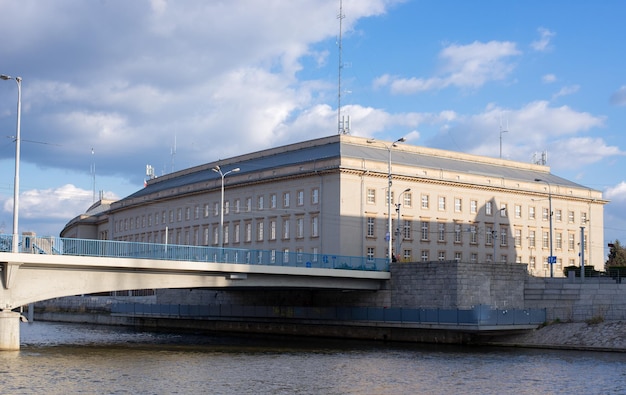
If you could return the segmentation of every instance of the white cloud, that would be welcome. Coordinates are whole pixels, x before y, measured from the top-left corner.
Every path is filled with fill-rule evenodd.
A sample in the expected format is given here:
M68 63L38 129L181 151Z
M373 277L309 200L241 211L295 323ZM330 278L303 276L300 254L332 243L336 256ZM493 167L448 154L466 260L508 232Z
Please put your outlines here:
M87 207L93 203L93 192L79 188L71 184L67 184L56 188L42 189L34 189L21 192L19 197L20 209L19 214L22 219L35 219L43 221L52 220L68 220L86 211ZM12 213L13 207L13 199L5 201L3 209L5 213ZM107 193L106 197L117 198L113 193Z
M490 81L503 80L507 78L516 66L510 59L521 54L515 43L492 41L485 43L476 41L466 45L451 45L443 49L439 55L442 64L438 76L427 78L402 78L383 75L374 80L374 87L389 86L392 93L399 94L411 94L424 91L442 89L452 86L460 88L477 88Z
M626 204L626 181L622 181L616 185L612 187L607 188L604 193L605 198L617 203Z
M551 83L555 82L557 78L556 77L554 74L547 74L542 77L542 82L545 83Z
M579 85L569 85L571 86L566 86L561 88L558 92L553 95L552 98L554 100L559 97L573 94L579 91L580 87Z
M540 37L538 40L534 41L530 44L531 48L537 51L543 52L547 51L551 49L550 43L552 38L557 34L545 28L541 27L536 30L540 33Z

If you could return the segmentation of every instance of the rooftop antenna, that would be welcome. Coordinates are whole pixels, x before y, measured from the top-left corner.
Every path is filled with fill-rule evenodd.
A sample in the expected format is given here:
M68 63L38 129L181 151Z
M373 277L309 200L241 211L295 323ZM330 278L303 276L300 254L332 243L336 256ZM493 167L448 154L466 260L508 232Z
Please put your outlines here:
M176 133L174 137L174 145L172 149L171 147L171 171L173 174L174 170L174 161L176 153Z
M348 134L350 129L350 118L341 115L341 85L343 64L342 59L342 22L345 17L345 14L343 14L343 9L342 0L340 0L339 5L339 13L337 17L339 20L339 27L338 50L339 61L338 64L338 103L337 108L338 116L337 120L338 124L338 134Z
M93 204L96 200L96 174L95 165L94 154L94 150L93 148L91 149L92 159L91 170L93 187L92 198L92 202Z
M506 127L503 131L502 124L502 113L500 116L500 134L499 138L500 142L499 157L501 160L502 156L502 134L508 132L508 119L507 117L506 123Z

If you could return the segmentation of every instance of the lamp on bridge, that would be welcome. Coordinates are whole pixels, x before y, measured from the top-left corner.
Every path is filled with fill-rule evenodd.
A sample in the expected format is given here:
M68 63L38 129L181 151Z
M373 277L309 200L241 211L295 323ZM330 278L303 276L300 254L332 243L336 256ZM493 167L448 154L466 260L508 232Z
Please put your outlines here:
M225 176L231 173L240 171L240 168L235 168L226 172L222 172L222 171L219 165L217 165L211 170L217 173L221 176L221 189L220 212L220 219L219 240L219 244L220 248L223 248L224 240L224 230L223 226L224 218L224 180Z
M18 252L18 224L19 202L19 176L20 154L20 143L21 139L20 136L21 114L21 87L22 77L12 77L7 75L1 74L0 79L5 80L16 80L18 92L17 103L17 119L16 134L15 163L14 186L13 218L12 243L12 252Z
M392 201L391 196L392 194L391 189L392 185L391 152L393 147L397 147L397 143L403 142L407 141L403 136L395 141L390 145L380 142L388 151L388 187L387 191L388 221L387 227L388 249L388 257L389 263L392 263L393 259L392 249L393 245L392 238L392 222L391 211ZM366 143L375 143L375 139L368 139Z

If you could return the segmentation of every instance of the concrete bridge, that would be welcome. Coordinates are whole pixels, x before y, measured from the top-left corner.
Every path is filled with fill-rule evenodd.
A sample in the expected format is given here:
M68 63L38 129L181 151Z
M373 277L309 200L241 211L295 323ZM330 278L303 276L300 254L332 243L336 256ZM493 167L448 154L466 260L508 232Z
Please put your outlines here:
M11 252L10 236L0 237L0 265L2 281L0 292L0 350L18 350L20 345L19 331L20 313L12 310L34 302L59 297L113 291L140 289L218 287L340 289L355 290L379 290L385 280L390 280L390 274L384 262L355 257L277 253L270 251L227 249L205 247L55 238L23 238L19 244L19 252Z

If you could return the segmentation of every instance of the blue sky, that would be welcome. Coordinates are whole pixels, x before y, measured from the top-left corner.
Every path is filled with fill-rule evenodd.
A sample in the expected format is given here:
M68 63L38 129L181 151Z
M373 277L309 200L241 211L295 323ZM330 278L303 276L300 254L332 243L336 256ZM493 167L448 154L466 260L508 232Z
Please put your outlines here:
M147 163L153 166L157 175L244 153L337 133L337 99L339 0L261 1L69 0L0 0L0 74L22 77L20 231L33 231L40 235L57 235L70 219L86 210L101 191L109 198L123 198L142 187ZM389 140L405 136L410 144L499 157L502 128L502 157L527 163L545 150L553 173L601 191L611 202L605 206L605 241L626 240L626 75L626 57L622 50L626 29L626 1L427 1L343 0L342 113L351 117L353 135ZM17 88L13 81L0 81L0 231L11 234Z

